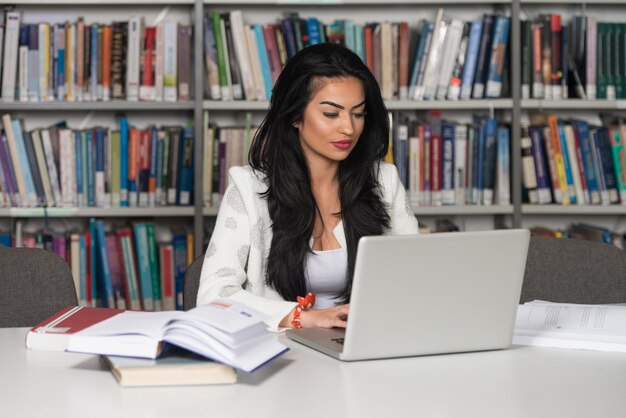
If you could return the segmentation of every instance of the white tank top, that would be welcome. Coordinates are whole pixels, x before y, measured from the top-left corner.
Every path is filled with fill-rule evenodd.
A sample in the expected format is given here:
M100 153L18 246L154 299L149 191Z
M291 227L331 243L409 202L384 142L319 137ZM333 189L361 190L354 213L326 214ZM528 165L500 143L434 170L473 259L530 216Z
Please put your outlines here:
M335 306L342 303L338 297L345 287L348 267L347 258L347 252L342 248L324 251L315 251L307 257L305 269L305 275L308 291L316 293L316 298L315 309L323 309Z

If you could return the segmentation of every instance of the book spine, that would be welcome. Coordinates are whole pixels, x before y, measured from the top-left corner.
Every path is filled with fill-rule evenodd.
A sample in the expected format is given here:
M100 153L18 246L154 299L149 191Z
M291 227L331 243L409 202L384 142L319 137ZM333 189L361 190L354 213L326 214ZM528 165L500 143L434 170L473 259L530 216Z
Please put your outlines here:
M95 163L94 139L92 130L86 130L83 134L83 148L85 151L85 168L86 172L85 176L87 200L87 206L92 207L96 206L95 176Z
M40 80L39 71L40 66L39 53L39 26L35 24L28 25L30 34L29 35L28 62L28 101L35 102L39 101L39 78Z
M485 131L483 169L482 205L490 205L494 203L494 196L497 154L497 121L494 119L488 118L485 124Z
M562 75L561 50L563 45L561 44L562 30L561 18L560 14L552 14L550 17L551 51L551 64L552 98L555 100L559 100L563 98L562 83Z
M11 123L20 165L23 175L28 205L32 207L38 205L38 198L35 186L28 155L24 138L22 126L22 122L19 120L13 120Z
M140 74L141 41L142 27L143 25L140 17L132 17L128 23L128 37L126 65L126 99L129 101L137 101L139 98Z
M460 99L465 100L469 100L471 96L473 84L479 52L483 22L481 19L476 19L471 22L471 26L468 44L466 62L464 67L461 88Z
M568 195L570 203L577 203L577 199L576 194L573 177L572 166L571 168L570 157L567 142L563 125L562 123L558 123L557 127L558 131L559 145L561 152L562 156L566 182L567 182L567 190L563 192Z
M585 72L586 76L586 94L588 99L596 99L596 68L597 46L597 22L596 18L592 16L586 17L587 21L586 46L586 68Z
M522 173L523 187L527 194L529 203L534 204L538 204L539 202L537 179L535 166L532 149L532 140L530 136L529 129L527 126L522 126L522 132L520 140L521 152Z
M4 35L4 46L3 51L4 55L2 77L2 101L15 101L15 96L18 59L20 23L20 12L5 12Z
M510 176L510 148L509 129L506 127L497 127L497 144L496 148L497 159L496 163L495 196L495 203L499 205L507 205L511 203Z
M177 69L178 65L177 60L178 55L177 48L177 42L178 26L177 22L171 21L166 21L164 25L164 58L163 81L163 93L164 101L169 102L173 102L177 100L177 86L178 82L177 77Z
M620 202L626 205L626 157L624 147L620 133L619 127L613 127L610 132L610 142L611 154L613 158L613 163L615 171L616 184Z
M190 100L191 96L192 75L191 73L192 69L191 50L192 27L188 25L178 25L177 48L177 72L176 76L177 84L177 100Z
M212 20L209 15L204 15L204 57L207 76L207 82L209 98L213 100L221 100L221 93L219 77L219 70L217 56L217 51L215 38Z
M490 98L497 98L501 97L506 55L506 51L509 37L510 21L509 17L497 16L495 22L494 33L492 42L491 53L488 69L488 75L485 90L485 97Z
M84 161L82 157L83 152L82 133L78 130L74 132L75 159L76 181L76 185L77 205L81 207L85 206L83 200L85 196L85 189L84 185L86 182L83 175L83 167Z
M467 187L468 147L468 129L466 125L458 125L454 128L456 132L455 137L455 162L454 166L455 186L455 203L458 205L465 204L465 199Z
M149 260L147 231L146 224L135 224L134 229L135 241L140 283L141 287L141 292L144 310L153 311L155 310L153 287L152 289L152 279L150 271L150 264Z
M130 207L138 207L138 186L139 164L139 138L140 136L138 128L130 128L129 131L128 156L128 175L127 179L128 195L128 201Z
M522 33L521 38L522 62L521 79L521 99L531 99L532 74L533 74L532 68L533 64L532 23L530 20L523 20L521 23L521 29Z
M187 127L183 129L183 136L180 142L179 158L180 160L178 165L179 169L177 192L177 205L191 205L191 194L193 187L193 171L194 141L194 129L191 127Z
M110 309L115 307L115 299L113 286L106 243L106 239L104 225L103 221L96 221L95 226L97 237L97 244L99 252L99 263L102 273L101 277L103 281L103 287L107 305Z
M463 26L461 38L455 63L451 76L448 89L446 96L448 100L458 100L460 96L462 83L462 75L466 62L466 57L469 40L469 23L465 22Z
M455 139L455 125L446 123L442 125L441 137L442 145L442 181L441 186L442 204L447 205L451 205L455 204L455 192L454 173L455 149L454 145Z
M161 280L159 272L159 266L157 256L157 247L155 235L155 228L154 224L149 223L144 225L146 225L148 252L148 258L150 266L150 272L154 303L155 310L163 310L163 304L161 292Z
M53 150L49 131L44 128L41 132L42 143L49 175L55 203L55 206L62 206L61 188L59 181L59 176Z
M96 206L101 207L105 207L105 143L102 131L94 131L95 149L95 174L94 178L95 182L95 196Z
M558 177L558 182L561 195L562 201L556 203L561 203L566 205L570 203L570 197L566 171L563 150L562 152L558 126L558 122L555 115L550 115L548 118L548 126L550 134L549 140L553 153L553 157L556 170L556 174Z
M28 72L29 62L29 45L30 31L28 25L22 25L20 28L19 37L18 56L19 54L18 71L18 83L17 94L19 102L28 102L28 94L29 76Z
M156 27L145 27L144 29L143 50L141 68L141 81L139 89L139 99L146 101L156 101L156 96L155 79L154 68L156 40Z
M124 117L119 119L120 133L120 206L125 207L129 206L128 187L127 183L128 173L128 155L129 145L128 147L129 137L128 120Z
M494 22L494 16L485 14L483 18L483 23L480 41L480 46L477 60L472 93L472 98L477 99L482 99L484 96L485 85L488 75L488 71L491 47L492 45L492 37Z

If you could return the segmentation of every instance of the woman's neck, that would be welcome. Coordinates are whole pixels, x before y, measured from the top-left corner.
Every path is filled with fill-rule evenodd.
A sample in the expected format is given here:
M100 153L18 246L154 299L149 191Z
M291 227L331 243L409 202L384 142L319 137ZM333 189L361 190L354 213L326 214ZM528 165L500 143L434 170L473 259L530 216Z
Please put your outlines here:
M335 161L321 161L309 161L309 168L312 187L315 189L320 188L326 188L337 184L338 178L337 176L339 163Z

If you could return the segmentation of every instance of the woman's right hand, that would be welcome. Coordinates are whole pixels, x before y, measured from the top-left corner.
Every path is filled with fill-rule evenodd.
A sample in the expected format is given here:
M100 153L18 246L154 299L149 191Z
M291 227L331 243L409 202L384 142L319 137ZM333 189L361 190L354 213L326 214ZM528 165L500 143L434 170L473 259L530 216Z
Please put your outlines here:
M335 327L342 328L346 328L349 309L349 304L345 304L325 309L315 310L317 309L311 309L301 312L300 317L300 323L303 328L310 328L314 327L327 328L331 328ZM291 320L293 317L293 312L281 321L281 326L292 327Z

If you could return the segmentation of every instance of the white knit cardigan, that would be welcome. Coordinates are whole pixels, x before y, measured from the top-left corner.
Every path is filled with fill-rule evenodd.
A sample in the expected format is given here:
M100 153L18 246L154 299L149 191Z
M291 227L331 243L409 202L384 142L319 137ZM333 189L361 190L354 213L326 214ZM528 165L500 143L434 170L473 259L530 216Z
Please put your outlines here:
M228 186L223 198L202 268L197 301L198 305L206 304L214 299L228 297L235 299L267 315L266 323L270 331L278 331L278 324L296 306L295 302L285 301L276 290L266 284L265 276L272 237L271 221L266 200L260 197L259 193L266 191L267 187L261 174L246 166L230 168ZM418 234L418 225L409 203L406 193L394 165L382 163L380 167L379 179L383 200L388 206L391 223L389 234ZM347 248L343 226L340 221L333 233L342 248Z

